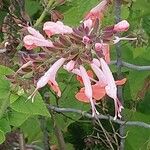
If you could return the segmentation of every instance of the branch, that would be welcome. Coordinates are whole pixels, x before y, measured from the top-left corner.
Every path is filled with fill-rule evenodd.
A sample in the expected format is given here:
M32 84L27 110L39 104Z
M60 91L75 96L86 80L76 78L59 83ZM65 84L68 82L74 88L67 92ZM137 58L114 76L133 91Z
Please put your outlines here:
M121 65L123 66L121 67L126 67L130 69L141 71L149 71L150 70L150 66L141 66L128 63L129 62L122 61ZM117 62L118 61L114 60L110 62L112 63L110 64L115 64L116 66Z
M145 122L135 121L123 121L118 119L114 120L114 117L105 115L98 115L98 117L97 115L98 119L110 120L111 121L118 124L122 125L133 126L137 126L141 127L148 128L150 129L150 124L144 123ZM50 105L47 106L49 110L52 110L59 113L61 112L66 113L74 113L82 115L83 117L87 117L87 118L91 119L93 118L91 114L90 113L86 113L86 112L81 110L69 108L60 108Z
M39 17L34 25L34 27L38 26L43 20L45 17L47 13L52 5L54 1L55 0L49 0L49 1L46 8L45 8L40 17Z

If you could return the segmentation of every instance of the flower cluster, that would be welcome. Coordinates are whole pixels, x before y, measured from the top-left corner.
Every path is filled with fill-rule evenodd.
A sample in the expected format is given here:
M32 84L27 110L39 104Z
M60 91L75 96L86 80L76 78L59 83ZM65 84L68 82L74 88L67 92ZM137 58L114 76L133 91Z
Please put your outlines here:
M126 79L115 81L111 71L108 65L110 62L110 55L109 51L110 43L115 44L121 40L133 40L126 38L120 38L115 36L116 33L121 32L127 31L129 27L129 23L125 20L122 21L114 25L107 27L101 29L100 26L103 15L110 2L107 0L102 0L97 6L90 10L82 22L80 26L76 28L72 28L66 25L59 21L55 22L48 21L44 23L43 30L47 36L44 36L38 31L31 27L26 27L29 34L25 36L23 40L25 48L28 50L31 50L37 47L40 47L42 51L48 55L54 55L57 59L45 73L38 80L36 84L36 90L28 97L33 101L37 90L43 87L47 84L51 87L54 92L60 97L61 95L61 91L58 84L55 79L58 70L62 67L69 72L77 75L77 78L83 86L78 93L74 96L80 101L91 104L92 112L92 116L95 117L98 113L96 109L95 105L97 101L102 99L106 95L107 95L114 100L115 110L115 119L121 116L120 112L123 107L121 103L117 97L117 85L121 85L125 83ZM22 68L32 64L32 60L23 65ZM90 66L91 70L86 71L86 65Z

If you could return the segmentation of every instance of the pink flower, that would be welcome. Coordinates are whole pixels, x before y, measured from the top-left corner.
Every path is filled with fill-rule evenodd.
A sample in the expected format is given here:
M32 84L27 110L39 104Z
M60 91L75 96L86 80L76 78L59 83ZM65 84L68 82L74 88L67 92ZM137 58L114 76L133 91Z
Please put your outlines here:
M92 115L93 117L97 115L95 114L99 114L95 107L95 105L93 99L92 88L91 84L90 79L85 69L82 65L80 65L80 69L81 75L83 82L83 83L85 87L85 94L86 96L89 100L91 104L92 110Z
M23 40L24 44L24 45L26 48L26 49L30 50L37 47L53 47L53 43L49 40L48 40L41 38L41 39L31 35L26 35Z
M95 44L95 48L97 52L97 53L101 53L101 51L103 56L104 54L104 58L105 60L109 65L110 61L110 54L109 50L110 52L109 48L109 44L103 43L97 43Z
M28 31L31 35L40 39L45 39L43 35L41 34L40 33L40 32L29 26L27 28Z
M43 87L48 83L57 94L60 98L61 94L61 92L55 79L56 78L56 74L59 68L62 66L66 59L65 58L61 58L55 62L43 76L39 79L37 83L36 88L32 94L27 98L30 99L32 98L32 102L34 101L34 97L37 90Z
M94 23L96 19L101 19L103 17L103 13L105 10L108 4L108 0L102 0L96 7L92 8L88 14L85 19L88 20L86 19L91 19Z
M91 67L94 72L96 75L98 79L98 82L101 87L103 87L107 85L107 83L104 73L102 71L98 66L93 63L91 63Z
M84 26L84 28L88 28L90 31L92 29L93 23L91 19L88 19L83 22Z
M111 71L110 70L106 62L101 58L100 57L101 67L103 72L106 78L107 84L106 88L105 86L106 93L108 96L114 99L115 107L115 115L114 119L118 118L117 117L117 116L121 118L121 113L120 115L121 110L123 107L117 97L117 89L115 81Z
M85 36L84 36L82 41L85 45L90 44L91 41L90 41L89 37Z
M72 28L63 24L63 23L59 21L55 22L57 23L49 21L44 23L43 29L48 36L49 37L56 34L71 34L73 32Z
M99 67L101 66L99 59L93 58L92 63L93 63Z
M123 32L128 30L130 25L129 24L126 20L122 20L124 21L121 21L115 25L114 26L114 31L119 32Z
M28 32L32 35L26 35L23 40L24 44L24 45L26 48L26 49L30 50L39 46L40 47L53 47L53 45L51 41L50 40L46 40L43 35L39 33L40 32L31 27L27 27Z
M71 60L67 63L67 64L62 67L69 72L73 70L75 65L75 61Z

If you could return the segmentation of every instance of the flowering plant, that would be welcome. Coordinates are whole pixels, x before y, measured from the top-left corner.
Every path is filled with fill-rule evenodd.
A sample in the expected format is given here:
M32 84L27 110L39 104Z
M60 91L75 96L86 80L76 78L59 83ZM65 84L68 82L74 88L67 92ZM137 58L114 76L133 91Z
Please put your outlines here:
M110 3L111 2L107 0L102 0L96 7L92 8L82 21L80 27L72 28L64 24L60 21L55 22L49 21L44 23L43 30L46 35L44 36L38 31L33 28L29 26L25 27L29 34L24 37L23 40L25 48L30 51L40 46L42 54L51 56L55 61L51 67L39 78L36 84L36 88L32 94L27 98L33 101L37 90L43 87L47 84L53 89L60 98L61 94L61 91L58 84L55 79L57 71L62 67L69 72L74 74L78 76L78 80L83 83L83 87L75 96L77 100L87 103L91 103L92 112L92 116L95 117L98 113L95 106L97 101L101 100L106 94L114 100L115 108L115 115L114 120L118 117L121 118L121 111L123 107L117 96L117 85L121 85L125 83L126 79L123 79L119 81L115 81L111 71L108 65L110 62L110 45L116 44L121 40L135 40L135 38L129 38L125 37L119 38L118 36L114 36L118 33L127 31L129 27L129 23L125 20L121 21L117 24L102 28L101 26L103 15L105 11ZM27 67L29 65L34 65L35 61L39 61L29 58L25 64L19 69ZM90 77L85 68L86 65L90 66L92 73Z

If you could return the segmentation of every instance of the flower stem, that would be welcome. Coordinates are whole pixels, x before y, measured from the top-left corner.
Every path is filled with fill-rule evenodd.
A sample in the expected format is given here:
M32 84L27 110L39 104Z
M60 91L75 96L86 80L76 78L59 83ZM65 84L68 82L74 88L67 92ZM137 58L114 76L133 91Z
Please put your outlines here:
M50 8L54 2L54 0L49 0L47 7L45 8L40 17L39 17L34 25L34 27L38 26L43 20L45 17Z

